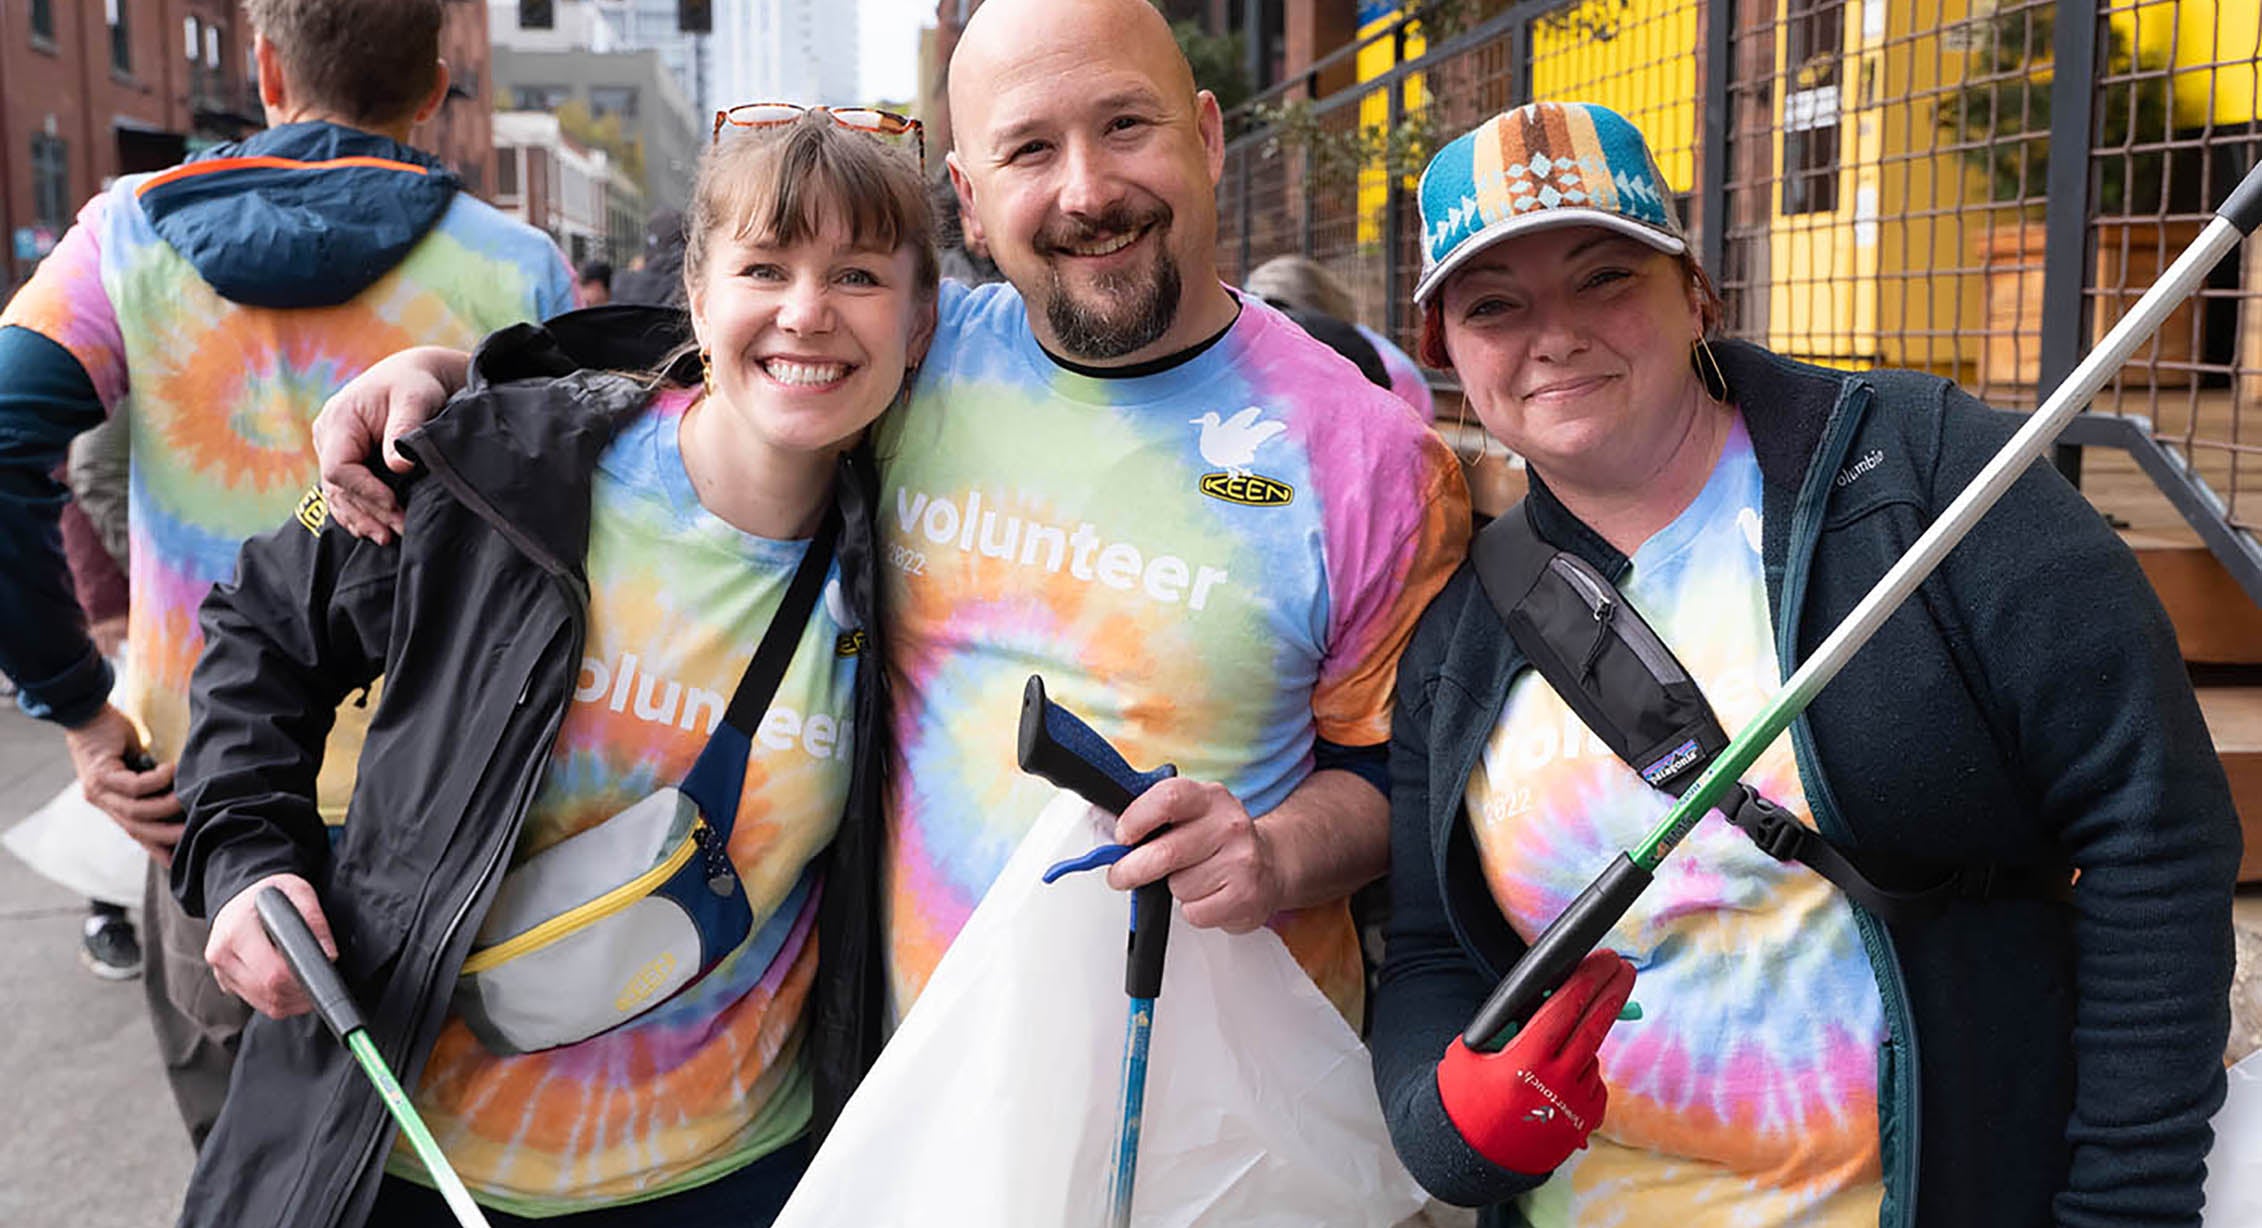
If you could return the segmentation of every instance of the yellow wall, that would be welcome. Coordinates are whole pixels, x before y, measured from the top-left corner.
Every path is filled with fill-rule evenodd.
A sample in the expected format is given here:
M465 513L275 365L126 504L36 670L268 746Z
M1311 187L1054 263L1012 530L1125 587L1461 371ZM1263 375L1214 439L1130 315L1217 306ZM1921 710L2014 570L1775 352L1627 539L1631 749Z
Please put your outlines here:
M1698 49L1703 37L1699 0L1628 0L1622 9L1615 4L1585 6L1605 24L1611 37L1597 38L1594 31L1574 24L1534 23L1531 37L1532 99L1544 101L1581 101L1602 104L1626 116L1648 138L1665 179L1677 193L1694 191L1699 116Z
M2006 314L2003 269L1995 270L1996 316L1990 321L1989 236L2011 239L2023 222L2017 211L1990 203L1984 175L1954 153L1939 153L1936 98L1961 83L1968 59L1951 32L1973 16L1975 0L1847 0L1840 82L1839 198L1833 212L1786 216L1781 210L1786 96L1800 87L1779 24L1767 122L1772 142L1765 266L1751 272L1767 288L1765 342L1784 352L1823 362L1920 366L1969 380L1976 375L1989 330L2030 339L2040 329L2028 306ZM1610 23L1610 38L1576 26L1533 26L1531 97L1596 101L1626 114L1649 137L1670 186L1684 194L1694 189L1700 106L1696 50L1703 37L1701 0L1616 0L1592 10ZM2262 52L2262 0L2141 0L2111 19L2144 49L2174 64L2178 127L2247 123L2262 117L2256 59ZM1386 179L1379 164L1361 175L1359 241L1379 242ZM1371 81L1395 63L1387 39L1359 53L1357 76ZM1377 130L1387 125L1387 94L1379 92L1361 102L1361 125ZM1409 111L1423 102L1419 78L1404 85ZM1393 10L1363 27L1366 35L1397 19ZM1777 22L1788 20L1786 0L1776 0ZM1421 54L1420 40L1408 39L1408 58Z
M1384 167L1378 163L1361 170L1358 183L1358 242L1363 245L1381 243L1387 194L1387 178ZM1363 48L1355 55L1355 77L1361 83L1381 77L1398 63L1393 41L1385 38ZM1389 116L1389 90L1378 90L1359 101L1359 122L1362 129L1371 132L1387 131ZM1413 74L1400 85L1405 113L1415 113L1424 103L1421 74ZM1400 19L1399 9L1390 8L1372 17L1360 27L1357 36L1360 40L1387 30ZM1426 50L1426 41L1417 33L1411 33L1403 40L1406 60L1418 59Z
M1955 153L1932 153L1939 144L1935 98L1961 80L1966 58L1941 34L1970 15L1969 0L1889 4L1881 15L1865 8L1873 0L1855 0L1846 7L1840 87L1839 197L1832 213L1783 214L1784 95L1796 85L1784 42L1778 39L1771 140L1775 182L1770 183L1767 342L1771 347L1812 360L1840 364L1913 366L1969 377L1978 359L1985 325L1985 286L1979 256L1990 221L2016 222L1986 210L1986 185Z
M2262 117L2262 81L2258 81L2256 59L2262 55L2262 0L2150 0L2110 14L2113 26L2125 35L2133 33L2139 50L2174 66L2174 115L2178 127L2198 127L2208 123L2241 124Z

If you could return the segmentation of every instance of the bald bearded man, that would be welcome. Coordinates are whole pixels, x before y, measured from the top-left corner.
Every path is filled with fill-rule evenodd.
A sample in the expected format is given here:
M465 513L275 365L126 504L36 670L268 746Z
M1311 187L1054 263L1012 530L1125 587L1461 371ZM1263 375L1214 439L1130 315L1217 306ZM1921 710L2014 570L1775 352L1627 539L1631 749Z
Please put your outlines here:
M945 285L938 334L907 403L877 427L883 556L889 564L881 643L891 682L896 751L886 788L888 984L897 1011L907 1009L1050 793L1015 768L1014 733L1022 683L1031 672L1139 764L1174 762L1182 772L1122 815L1117 837L1142 846L1109 874L1119 889L1167 877L1189 923L1241 931L1270 923L1348 1019L1361 1017L1362 965L1345 898L1387 866L1387 723L1397 660L1417 616L1463 555L1468 499L1450 454L1407 408L1271 308L1226 289L1213 274L1223 139L1216 99L1199 90L1162 17L1144 0L989 0L968 24L950 67L957 148L948 159L966 225L1010 281L974 290ZM428 414L463 376L464 356L415 350L339 393L315 430L334 518L378 537L399 530L398 508L360 459Z

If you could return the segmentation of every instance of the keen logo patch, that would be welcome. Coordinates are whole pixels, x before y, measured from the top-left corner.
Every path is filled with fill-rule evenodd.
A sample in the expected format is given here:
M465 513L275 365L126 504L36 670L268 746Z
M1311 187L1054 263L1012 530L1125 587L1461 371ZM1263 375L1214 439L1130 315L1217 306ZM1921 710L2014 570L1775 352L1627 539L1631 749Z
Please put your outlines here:
M1198 490L1214 499L1252 507L1280 507L1292 502L1294 491L1288 484L1252 472L1258 450L1288 429L1284 422L1264 419L1262 407L1249 406L1223 420L1214 410L1188 422L1198 428L1197 447L1204 461L1223 470L1204 475L1198 482Z
M319 535L327 524L329 513L326 499L319 489L313 489L308 491L296 507L295 519L312 534Z
M862 628L841 634L836 641L836 657L843 658L855 657L863 653L868 643L866 632Z
M672 953L663 952L634 975L625 986L615 1003L616 1010L625 1014L635 1009L665 985L677 962Z
M1213 472L1205 475L1198 481L1198 489L1204 494L1219 500L1250 507L1275 507L1288 505L1294 498L1294 489L1290 484L1252 473Z

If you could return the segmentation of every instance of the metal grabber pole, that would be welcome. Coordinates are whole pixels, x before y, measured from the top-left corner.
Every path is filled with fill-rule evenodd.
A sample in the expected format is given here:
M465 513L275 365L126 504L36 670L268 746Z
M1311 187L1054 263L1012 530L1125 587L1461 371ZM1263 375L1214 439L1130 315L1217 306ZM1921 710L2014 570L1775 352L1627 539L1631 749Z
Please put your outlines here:
M1148 1056L1155 1004L1160 995L1173 901L1167 881L1159 880L1132 890L1126 965L1128 1012L1121 1075L1119 1126L1107 1199L1111 1228L1129 1227L1143 1122ZM1026 682L1018 738L1018 761L1023 770L1080 796L1103 811L1120 816L1136 797L1176 772L1169 764L1144 773L1133 770L1113 746L1068 710L1048 698L1041 677L1033 675ZM1111 844L1050 868L1043 877L1049 883L1064 874L1099 868L1130 852L1129 847Z
M306 989L321 1019L348 1049L411 1144L461 1228L490 1228L487 1220L440 1149L399 1083L377 1052L359 1008L297 908L279 888L267 887L254 899L255 908L267 932Z
M1497 987L1463 1033L1464 1044L1481 1051L1496 1049L1580 963L1647 887L1655 869L1884 622L2055 439L2171 313L2262 220L2262 164L2247 175L2194 242L2155 283L1771 699L1756 718L1731 741L1638 848L1622 854L1551 923Z

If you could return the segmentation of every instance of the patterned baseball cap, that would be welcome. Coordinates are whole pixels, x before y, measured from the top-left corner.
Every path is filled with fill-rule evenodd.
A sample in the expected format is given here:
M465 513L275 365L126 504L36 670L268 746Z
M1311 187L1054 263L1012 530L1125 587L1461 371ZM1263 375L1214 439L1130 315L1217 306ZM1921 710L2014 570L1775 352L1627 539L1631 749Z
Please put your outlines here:
M1671 193L1640 131L1620 114L1597 104L1540 102L1525 105L1495 116L1446 145L1427 165L1419 184L1424 266L1414 292L1415 303L1425 304L1454 270L1486 248L1510 236L1553 226L1594 225L1616 230L1676 256L1687 250L1687 239L1673 211Z

